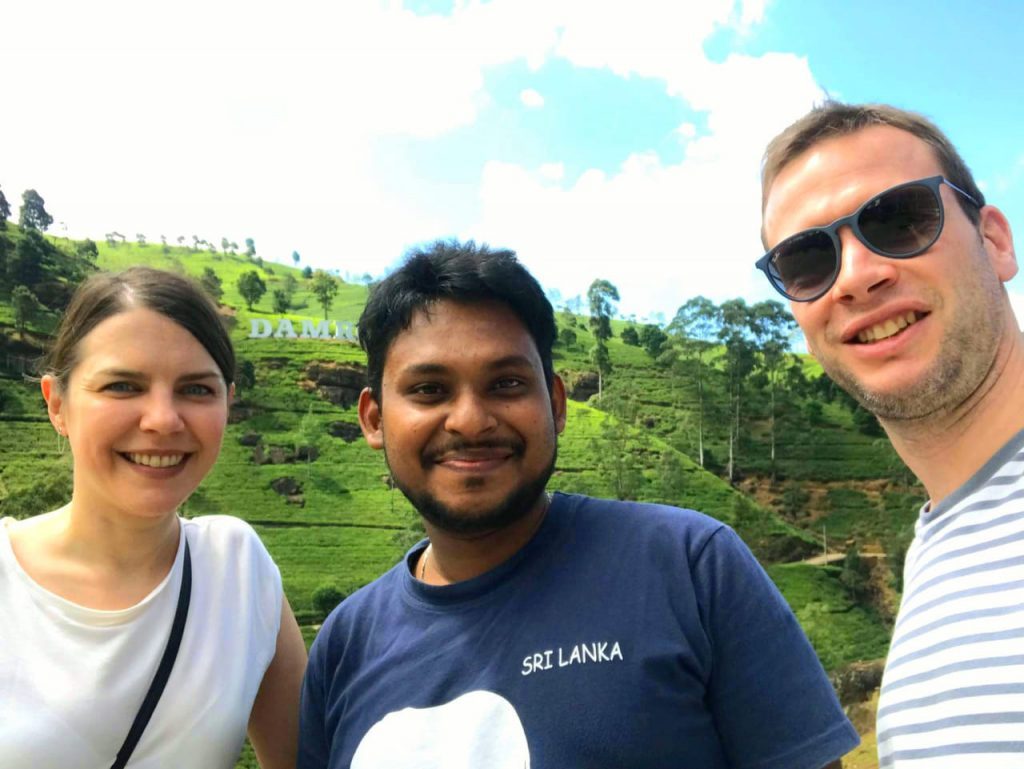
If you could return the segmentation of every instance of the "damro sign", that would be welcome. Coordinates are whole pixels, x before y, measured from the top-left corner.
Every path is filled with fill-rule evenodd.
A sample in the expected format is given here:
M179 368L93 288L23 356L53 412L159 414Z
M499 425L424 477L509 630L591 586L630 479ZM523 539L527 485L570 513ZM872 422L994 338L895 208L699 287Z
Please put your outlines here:
M261 318L251 318L250 323L250 333L248 338L254 339L267 338L332 339L357 342L357 326L351 322L302 320L297 331L293 321L287 318L279 318L275 322L269 319Z

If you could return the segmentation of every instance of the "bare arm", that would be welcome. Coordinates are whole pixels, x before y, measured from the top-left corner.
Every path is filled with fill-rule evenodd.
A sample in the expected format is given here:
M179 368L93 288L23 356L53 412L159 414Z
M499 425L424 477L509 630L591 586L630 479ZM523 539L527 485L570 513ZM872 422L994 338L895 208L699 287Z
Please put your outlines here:
M277 638L275 655L264 675L249 719L248 734L262 769L294 769L296 764L298 737L299 695L307 658L306 648L295 618L286 598L282 602L280 630Z

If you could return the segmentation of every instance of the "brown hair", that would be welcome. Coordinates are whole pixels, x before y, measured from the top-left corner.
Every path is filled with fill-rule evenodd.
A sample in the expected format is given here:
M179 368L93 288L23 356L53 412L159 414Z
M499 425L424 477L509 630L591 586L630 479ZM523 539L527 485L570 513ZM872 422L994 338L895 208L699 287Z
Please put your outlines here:
M847 104L832 100L827 100L796 121L772 140L767 146L762 165L762 214L772 183L784 167L818 142L851 134L871 126L890 126L910 133L931 146L947 179L974 198L981 207L985 205L984 195L978 188L968 167L946 135L928 119L917 113L882 104ZM979 209L958 195L961 207L970 220L976 224L980 221Z
M42 372L54 376L60 388L64 390L71 372L77 363L77 353L83 339L101 322L122 312L136 308L149 309L170 319L193 335L211 356L228 384L234 381L235 357L231 342L213 303L197 283L180 275L147 267L134 267L118 273L101 273L90 277L78 287L60 323L50 350L41 365Z

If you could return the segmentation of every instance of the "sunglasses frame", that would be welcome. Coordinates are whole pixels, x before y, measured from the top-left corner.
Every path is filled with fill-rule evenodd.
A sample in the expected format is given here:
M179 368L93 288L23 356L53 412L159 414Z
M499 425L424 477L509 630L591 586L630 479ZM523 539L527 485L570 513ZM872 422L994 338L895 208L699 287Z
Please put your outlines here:
M782 241L756 261L755 266L764 273L773 287L789 300L797 302L812 302L826 294L835 283L841 269L842 259L842 246L838 234L839 229L848 225L857 240L874 253L893 259L909 259L920 255L932 247L941 235L944 227L944 208L940 188L944 183L980 209L981 205L976 199L941 175L937 175L896 185L873 195L849 215L838 218L826 226L809 228L793 234ZM885 251L871 244L862 233L858 220L866 208L883 196L902 189L915 186L927 188L934 196L938 205L939 220L935 236L925 245L908 253L894 253ZM794 297L784 289L781 277L774 268L773 258L777 251L792 240L816 233L825 233L832 242L835 256L834 269L819 292L807 297Z

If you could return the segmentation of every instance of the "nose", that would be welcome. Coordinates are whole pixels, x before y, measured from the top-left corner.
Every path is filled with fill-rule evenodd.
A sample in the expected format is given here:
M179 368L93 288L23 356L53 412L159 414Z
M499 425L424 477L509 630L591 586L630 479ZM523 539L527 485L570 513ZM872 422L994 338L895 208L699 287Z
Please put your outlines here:
M848 226L840 229L839 236L842 249L840 271L830 292L832 300L847 304L871 299L883 289L896 283L899 276L899 260L886 257L875 253L861 243Z
M451 407L444 422L446 431L468 438L485 434L497 427L497 420L488 402L477 393L472 391L464 391L451 401Z
M167 392L154 388L147 393L143 404L143 411L140 421L140 427L143 431L164 434L172 434L183 429L184 423L173 392Z

